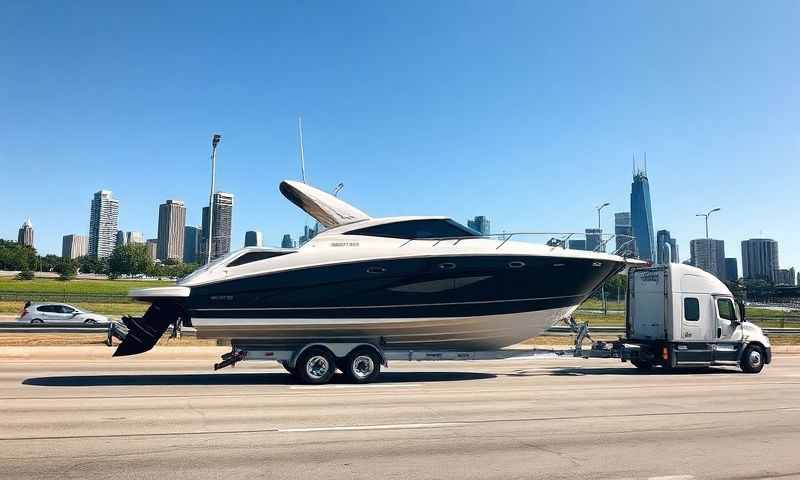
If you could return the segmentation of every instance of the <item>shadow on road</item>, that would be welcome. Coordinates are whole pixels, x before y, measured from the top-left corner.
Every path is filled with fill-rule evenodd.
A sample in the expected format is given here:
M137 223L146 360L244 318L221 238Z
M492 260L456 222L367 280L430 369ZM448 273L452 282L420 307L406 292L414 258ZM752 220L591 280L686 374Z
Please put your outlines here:
M670 369L654 368L649 371L643 371L633 367L605 368L599 368L563 367L550 370L549 375L554 376L580 376L603 375L653 376L666 375L711 374L726 374L739 373L738 370L717 368L690 368Z
M36 377L26 379L21 383L25 385L55 387L130 386L178 386L251 385L286 385L298 383L287 373L226 373L224 374L155 374L105 375L84 375ZM474 380L494 378L493 374L464 372L386 372L381 375L376 383L440 382ZM346 385L347 381L343 375L336 375L332 383Z

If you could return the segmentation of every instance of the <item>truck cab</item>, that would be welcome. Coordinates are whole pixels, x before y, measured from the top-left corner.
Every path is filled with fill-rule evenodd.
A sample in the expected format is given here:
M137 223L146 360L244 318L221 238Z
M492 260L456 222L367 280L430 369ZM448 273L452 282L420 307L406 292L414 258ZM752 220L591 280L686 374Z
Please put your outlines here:
M695 267L679 264L671 264L655 267L631 269L628 274L628 300L626 310L626 341L639 346L630 361L639 368L647 369L657 365L669 368L721 365L739 365L744 371L756 373L771 361L771 347L768 338L759 327L746 321L743 303L738 303L728 288L713 275Z

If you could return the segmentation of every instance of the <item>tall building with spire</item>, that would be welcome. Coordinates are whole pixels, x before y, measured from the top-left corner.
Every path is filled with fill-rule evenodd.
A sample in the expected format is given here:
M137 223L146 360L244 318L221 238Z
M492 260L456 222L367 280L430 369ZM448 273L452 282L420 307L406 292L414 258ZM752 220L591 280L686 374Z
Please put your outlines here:
M95 193L91 206L89 232L89 242L88 255L97 258L104 258L109 257L112 253L116 243L116 236L118 228L118 216L119 206L118 201L112 198L112 192L107 190L102 190Z
M32 223L29 217L21 226L18 232L18 244L33 247L34 245L34 233Z
M644 170L634 170L630 199L631 209L631 225L638 258L652 262L656 260L655 242L649 185L646 169Z

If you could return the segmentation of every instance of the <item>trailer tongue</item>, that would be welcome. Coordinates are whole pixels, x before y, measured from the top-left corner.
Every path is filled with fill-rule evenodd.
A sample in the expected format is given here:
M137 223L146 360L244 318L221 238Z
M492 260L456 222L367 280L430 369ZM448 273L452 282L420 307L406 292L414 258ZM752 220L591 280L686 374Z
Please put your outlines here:
M174 303L165 302L151 304L144 316L140 318L128 317L123 317L122 321L123 325L112 323L109 329L109 346L112 336L122 341L112 356L125 356L138 354L151 350L170 325L176 325L179 321L182 310L180 306Z

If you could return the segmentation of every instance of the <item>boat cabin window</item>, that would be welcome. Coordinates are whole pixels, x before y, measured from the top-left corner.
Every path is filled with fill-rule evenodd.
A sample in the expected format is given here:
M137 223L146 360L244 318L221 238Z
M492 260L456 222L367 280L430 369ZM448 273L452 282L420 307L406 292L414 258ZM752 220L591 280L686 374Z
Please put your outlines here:
M287 254L293 252L269 251L256 251L246 253L238 257L225 266L230 267L234 267L253 262Z
M420 220L410 220L372 226L348 232L346 233L350 235L359 235L405 239L430 239L481 236L478 232L461 225L454 221L449 219L422 219Z

